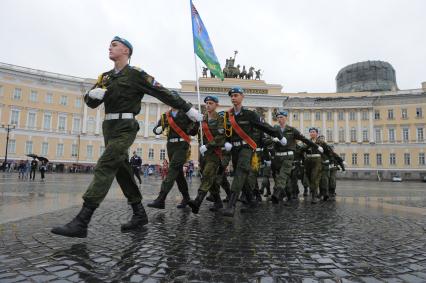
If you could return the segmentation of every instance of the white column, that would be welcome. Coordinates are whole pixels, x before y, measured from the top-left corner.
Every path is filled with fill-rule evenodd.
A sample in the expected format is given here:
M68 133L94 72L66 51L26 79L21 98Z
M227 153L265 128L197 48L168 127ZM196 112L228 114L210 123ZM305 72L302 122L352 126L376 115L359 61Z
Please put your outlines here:
M149 129L149 103L145 103L145 122L144 137L148 137L149 135L148 131Z
M314 127L315 123L315 111L311 110L310 109L310 113L311 121L309 127Z
M156 121L160 120L161 112L161 108L162 104L157 104L157 114Z
M374 112L373 114L373 109L370 109L369 112L369 139L370 143L375 143L374 128L373 122L373 118Z
M326 134L327 134L326 131L327 130L326 127L326 111L323 111L322 114L322 132L323 134L327 139Z
M361 110L359 110L356 112L357 116L357 141L358 143L362 143L363 138L362 135L361 117Z
M338 143L339 141L339 135L338 118L338 113L339 112L335 111L333 113L333 121L334 119L333 126L334 126L333 135L334 143Z
M304 118L303 111L302 109L299 113L300 123L300 131L302 134L306 134L304 132Z
M267 113L267 117L268 121L266 121L270 124L272 124L272 109L270 108L269 107Z
M349 112L346 108L345 113L345 141L346 143L350 143L350 136L349 119Z
M87 106L88 105L84 104L83 109L83 119L82 132L84 135L87 131Z
M98 134L99 136L100 130L100 126L101 122L100 119L101 121L100 116L100 107L98 107L96 113L96 123L95 134Z

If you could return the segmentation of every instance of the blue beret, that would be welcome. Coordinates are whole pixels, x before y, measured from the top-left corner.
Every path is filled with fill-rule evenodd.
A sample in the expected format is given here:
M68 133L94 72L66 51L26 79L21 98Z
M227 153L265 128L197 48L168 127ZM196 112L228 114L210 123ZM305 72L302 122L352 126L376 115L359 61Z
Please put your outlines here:
M127 40L118 36L115 36L111 41L111 42L116 41L120 42L126 46L127 47L128 47L130 52L129 53L129 57L131 56L133 51L133 47L131 43Z
M281 116L286 116L287 117L288 116L288 112L285 110L280 110L282 111L277 111L276 116L276 117Z
M318 133L319 132L318 128L314 127L310 127L309 130L309 132L312 130L316 131Z
M234 87L230 89L228 93L229 97L230 96L234 93L238 93L243 94L244 92L242 88L240 87Z
M217 96L214 96L210 95L206 97L205 96L204 102L206 103L208 101L212 101L216 103L219 103L219 100Z

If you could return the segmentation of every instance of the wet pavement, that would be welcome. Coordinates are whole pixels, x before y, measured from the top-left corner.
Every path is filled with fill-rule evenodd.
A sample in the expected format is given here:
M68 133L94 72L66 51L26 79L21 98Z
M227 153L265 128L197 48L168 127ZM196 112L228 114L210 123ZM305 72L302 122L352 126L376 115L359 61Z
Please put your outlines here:
M120 225L129 219L131 212L115 183L107 198L95 213L90 226L88 239L77 239L60 237L49 232L52 226L69 221L80 209L81 197L91 179L91 175L48 175L46 183L18 181L15 175L4 175L0 174L0 264L0 282L359 282L426 282L426 227L425 206L416 203L426 204L426 189L423 183L382 183L358 181L339 181L338 201L334 203L329 202L313 205L303 200L289 207L263 202L255 213L243 214L237 213L233 219L225 218L208 210L210 203L205 202L198 215L194 215L188 210L179 210L174 207L180 201L176 187L172 192L164 210L147 209L150 222L142 232L124 234L120 232ZM157 195L160 179L150 178L143 181L144 204ZM199 183L195 178L190 191L194 196Z

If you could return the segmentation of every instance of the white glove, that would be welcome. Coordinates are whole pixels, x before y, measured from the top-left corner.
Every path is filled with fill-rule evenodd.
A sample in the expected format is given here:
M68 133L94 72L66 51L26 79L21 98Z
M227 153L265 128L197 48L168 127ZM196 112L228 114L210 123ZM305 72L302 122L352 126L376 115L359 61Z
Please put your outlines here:
M319 150L321 154L322 152L323 154L324 150L321 146L318 146L318 150Z
M160 135L161 134L163 130L161 126L158 126L158 127L154 129L154 133L157 135Z
M271 167L271 161L270 160L266 160L265 163L265 165L269 167L270 165Z
M231 143L227 142L225 142L224 146L226 151L229 151L227 152L231 151L232 147L233 147Z
M193 108L192 108L185 114L189 117L188 118L195 122L199 122L203 120L203 116L197 109Z
M287 140L284 136L279 142L281 143L281 145L285 146L287 144Z
M204 155L204 153L208 150L206 146L207 145L202 145L199 149L200 152L203 157Z
M105 93L107 89L100 88L97 88L90 90L88 94L90 98L95 99L102 100L104 97Z
M275 137L271 140L274 142L280 142L280 140L276 137Z

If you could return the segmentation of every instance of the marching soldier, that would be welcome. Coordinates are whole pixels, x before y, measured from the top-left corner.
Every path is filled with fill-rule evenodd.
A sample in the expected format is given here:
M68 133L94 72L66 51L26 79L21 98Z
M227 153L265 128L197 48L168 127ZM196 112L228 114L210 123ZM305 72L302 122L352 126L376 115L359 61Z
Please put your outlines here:
M143 183L141 182L140 171L142 163L142 159L137 154L135 150L133 153L133 155L130 160L130 163L132 167L133 171L133 173L137 178L139 182L139 184Z
M128 151L135 139L140 126L134 117L140 112L141 104L144 94L148 94L171 106L182 110L192 121L200 120L199 112L188 103L178 96L174 95L160 84L151 76L142 70L128 65L129 59L132 54L133 48L129 41L117 36L112 39L109 49L109 57L114 63L113 69L100 75L97 82L93 87L84 97L85 103L91 108L95 108L104 102L105 110L105 119L102 125L105 143L105 150L95 166L94 177L83 197L84 201L82 209L74 219L66 225L53 228L51 232L59 235L82 238L87 237L87 227L95 210L105 197L114 179L116 179L133 210L133 215L129 222L121 226L122 232L138 229L149 222L141 201L142 196L136 183L129 162Z
M275 153L273 161L273 166L276 170L275 183L275 188L271 198L272 203L277 204L286 189L285 194L287 197L287 201L291 201L293 192L292 191L293 188L290 183L290 179L293 166L294 154L296 147L296 140L299 140L311 147L322 152L322 148L302 135L296 128L287 125L287 121L288 111L280 111L276 114L279 124L275 126L287 140L287 144L283 145L280 143L278 139L274 139L275 143Z
M293 192L297 193L297 197L299 193L298 179L302 181L301 182L304 188L303 196L305 197L308 196L308 186L309 186L307 177L306 177L304 165L304 160L305 158L303 149L304 145L303 143L299 142L296 144L296 148L294 152L294 168L292 172L292 180Z
M204 198L209 190L214 200L213 210L221 209L223 205L220 197L219 188L217 185L216 180L218 170L221 165L221 161L222 153L221 148L223 145L225 139L223 125L223 118L215 111L218 105L219 101L216 96L207 96L204 100L207 112L204 116L202 123L202 133L203 145L199 148L202 161L202 181L197 196L194 200L190 200L188 204L191 208L193 213L197 214Z
M329 189L329 198L332 202L333 201L335 200L336 192L336 175L338 170L346 171L345 170L344 160L341 157L335 153L332 145L330 145L330 147L333 151L333 153L330 158L330 168Z
M198 130L198 123L194 123L187 117L183 111L173 108L169 111L163 113L155 128L153 130L154 134L158 135L165 132L167 139L167 152L170 163L169 164L168 174L162 182L160 192L157 198L152 202L148 204L148 207L163 209L165 208L165 201L168 194L176 181L178 189L182 195L182 201L176 208L185 208L190 198L188 190L188 185L183 171L183 167L190 154L190 144L191 140L190 136L196 135Z
M224 121L225 125L225 133L229 140L225 144L225 150L231 150L232 158L232 163L234 167L234 178L231 187L231 196L226 208L223 212L223 215L233 217L235 210L235 205L239 194L246 183L251 169L251 164L257 162L257 160L252 160L253 154L257 147L253 134L253 129L256 128L278 139L281 144L286 145L286 140L282 134L271 126L261 121L259 116L253 111L244 108L242 104L244 97L243 90L239 87L234 87L227 93L231 98L233 106L229 111L225 113Z
M319 197L319 186L321 178L322 162L330 152L330 147L322 140L318 138L318 129L312 126L309 130L311 141L315 143L318 147L310 147L306 149L306 153L305 168L307 176L309 180L309 185L311 196L311 204L317 204ZM325 155L322 154L325 153Z

